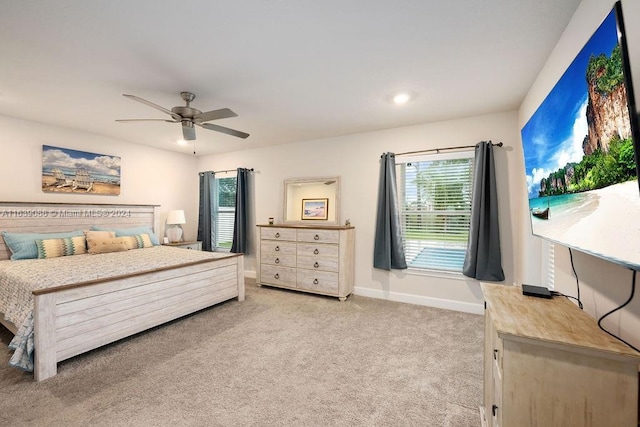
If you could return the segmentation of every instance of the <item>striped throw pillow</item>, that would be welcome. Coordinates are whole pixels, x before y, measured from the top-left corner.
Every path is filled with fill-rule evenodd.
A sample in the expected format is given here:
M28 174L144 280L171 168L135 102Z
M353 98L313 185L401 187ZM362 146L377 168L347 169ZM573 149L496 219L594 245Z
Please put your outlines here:
M70 237L53 239L36 239L35 241L38 253L38 259L52 258L57 257L68 256L87 253L86 244L86 240L83 234L83 236Z
M124 240L126 245L128 249L139 249L144 248L153 247L153 244L149 235L145 233L146 234L141 234L128 236L124 236L118 237Z

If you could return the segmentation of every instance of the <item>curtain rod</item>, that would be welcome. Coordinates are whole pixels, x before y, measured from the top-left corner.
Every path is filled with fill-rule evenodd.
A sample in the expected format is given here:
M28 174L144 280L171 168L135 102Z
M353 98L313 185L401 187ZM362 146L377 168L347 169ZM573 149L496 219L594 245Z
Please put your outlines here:
M478 145L470 145L466 146L461 146L441 148L430 149L415 151L399 153L394 154L397 156L403 155L418 154L432 152L440 153L442 151L454 150L461 149L470 148L474 148ZM502 147L503 143L501 142L494 144L490 141L488 142L495 146Z
M212 173L216 174L217 173L222 173L235 172L238 170L236 169L232 169L228 170L210 171L204 171L199 173ZM254 168L247 168L248 171L253 172L254 170Z

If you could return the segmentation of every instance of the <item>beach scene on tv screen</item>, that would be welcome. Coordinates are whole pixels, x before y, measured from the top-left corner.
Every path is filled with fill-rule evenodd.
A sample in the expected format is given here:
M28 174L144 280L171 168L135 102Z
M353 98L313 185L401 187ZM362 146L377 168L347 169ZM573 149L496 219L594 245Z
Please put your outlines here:
M638 182L627 91L615 15L612 11L582 49L522 130L522 136L532 234L629 266L640 266L640 193Z

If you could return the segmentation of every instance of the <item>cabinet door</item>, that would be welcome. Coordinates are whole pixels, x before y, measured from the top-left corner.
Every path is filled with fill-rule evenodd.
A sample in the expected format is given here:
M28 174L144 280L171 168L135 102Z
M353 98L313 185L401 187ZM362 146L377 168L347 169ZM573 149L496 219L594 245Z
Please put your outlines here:
M491 383L493 391L493 403L489 411L491 422L488 424L493 427L501 427L502 413L502 380L500 375L494 369L494 376Z
M313 244L305 243L297 243L297 255L300 256L330 257L339 257L339 249L338 245L334 244L321 244L317 243Z
M292 242L279 241L275 240L262 240L260 248L261 253L265 253L273 255L296 255L296 244Z
M489 310L485 307L484 330L484 373L483 377L484 395L483 403L484 407L484 415L487 427L493 425L492 417L493 393L493 339L494 331L492 319Z
M298 288L322 293L337 294L339 290L338 281L338 274L333 272L318 271L314 271L302 269L298 269L297 276L297 284Z
M340 232L337 230L306 229L305 229L298 229L297 238L299 242L331 243L335 244L339 242Z
M179 247L186 249L197 250L201 250L201 242L198 242L194 243L182 245Z
M296 237L296 229L291 228L273 227L268 227L264 226L260 228L260 235L261 239L276 240L284 240L295 241Z
M338 258L327 257L301 256L297 256L297 267L303 269L325 271L339 272L339 265Z
M260 265L261 273L261 282L267 284L272 284L277 286L281 286L295 288L296 286L296 279L297 277L295 268L284 267L272 265L262 264Z
M281 242L277 241L263 240L260 247L260 263L290 267L296 267L296 247L294 242Z

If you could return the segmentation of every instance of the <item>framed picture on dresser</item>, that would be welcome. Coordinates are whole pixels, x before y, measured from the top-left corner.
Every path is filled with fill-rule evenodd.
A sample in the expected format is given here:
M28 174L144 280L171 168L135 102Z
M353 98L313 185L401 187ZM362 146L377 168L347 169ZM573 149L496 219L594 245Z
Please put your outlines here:
M319 198L315 199L302 199L302 213L301 220L327 220L328 216L328 198Z

